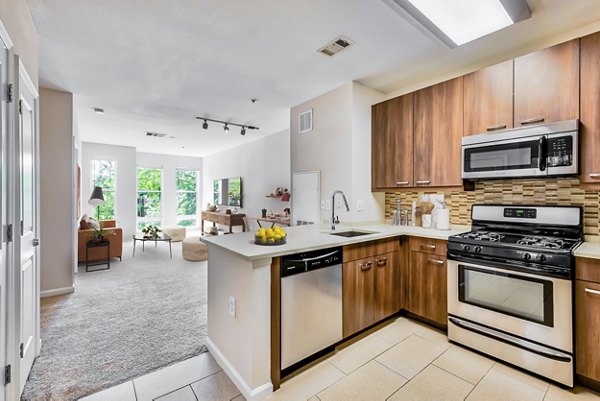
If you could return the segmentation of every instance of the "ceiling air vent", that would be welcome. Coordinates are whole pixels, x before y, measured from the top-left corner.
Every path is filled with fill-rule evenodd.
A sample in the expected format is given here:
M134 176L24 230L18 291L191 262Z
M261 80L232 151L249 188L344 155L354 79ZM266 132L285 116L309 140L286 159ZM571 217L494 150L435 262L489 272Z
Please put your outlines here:
M165 138L168 135L164 133L152 132L146 132L146 136L149 137Z
M322 47L317 51L327 56L331 57L354 44L354 42L348 38L343 36L338 37L338 38Z
M299 114L298 127L298 132L301 133L305 133L311 131L313 128L313 110L311 109L306 111Z

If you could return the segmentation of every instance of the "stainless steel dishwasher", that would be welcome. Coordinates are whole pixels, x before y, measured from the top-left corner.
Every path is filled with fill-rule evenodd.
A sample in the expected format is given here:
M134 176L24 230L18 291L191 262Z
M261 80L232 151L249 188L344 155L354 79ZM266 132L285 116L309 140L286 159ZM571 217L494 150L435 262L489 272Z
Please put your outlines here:
M281 258L281 365L282 371L295 369L294 365L316 356L342 339L342 248L338 247L286 256Z

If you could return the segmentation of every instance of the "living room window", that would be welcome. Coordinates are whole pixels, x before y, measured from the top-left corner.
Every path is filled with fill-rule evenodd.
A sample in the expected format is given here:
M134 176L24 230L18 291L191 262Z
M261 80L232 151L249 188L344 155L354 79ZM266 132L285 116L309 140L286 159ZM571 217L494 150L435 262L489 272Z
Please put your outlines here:
M138 230L150 224L161 225L161 202L162 174L162 169L137 167L137 220Z
M198 224L197 208L199 183L198 182L199 176L198 171L186 170L176 170L177 212L177 224L181 226L194 226Z
M104 204L99 208L99 220L112 220L116 218L116 161L108 160L92 160L92 180L91 185L93 189L96 185L103 189ZM93 218L97 218L98 216L94 214Z

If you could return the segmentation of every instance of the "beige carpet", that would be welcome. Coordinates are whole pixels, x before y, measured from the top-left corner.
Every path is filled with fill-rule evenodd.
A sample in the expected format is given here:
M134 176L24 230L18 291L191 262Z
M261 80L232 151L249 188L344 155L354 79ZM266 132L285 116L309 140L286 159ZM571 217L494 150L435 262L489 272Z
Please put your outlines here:
M167 243L159 243L157 248L148 243L143 253L139 242L135 258L132 257L131 243L126 243L124 249L123 261L112 260L110 270L85 273L85 266L80 265L75 282L76 289L74 294L43 299L41 309L41 328L42 350L34 365L21 400L74 400L196 355L205 351L206 327L206 262L189 262L181 258L181 243L173 243L173 259L169 258Z

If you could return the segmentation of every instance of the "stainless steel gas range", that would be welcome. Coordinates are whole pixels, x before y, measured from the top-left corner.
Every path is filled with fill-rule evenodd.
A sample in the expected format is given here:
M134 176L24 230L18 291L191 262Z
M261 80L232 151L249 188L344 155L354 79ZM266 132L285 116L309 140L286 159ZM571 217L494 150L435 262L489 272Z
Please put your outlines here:
M582 210L577 207L501 206L494 205L474 205L472 209L472 231L452 236L448 239L448 333L449 339L498 358L568 386L573 386L574 368L573 299L574 258L572 252L582 240Z

